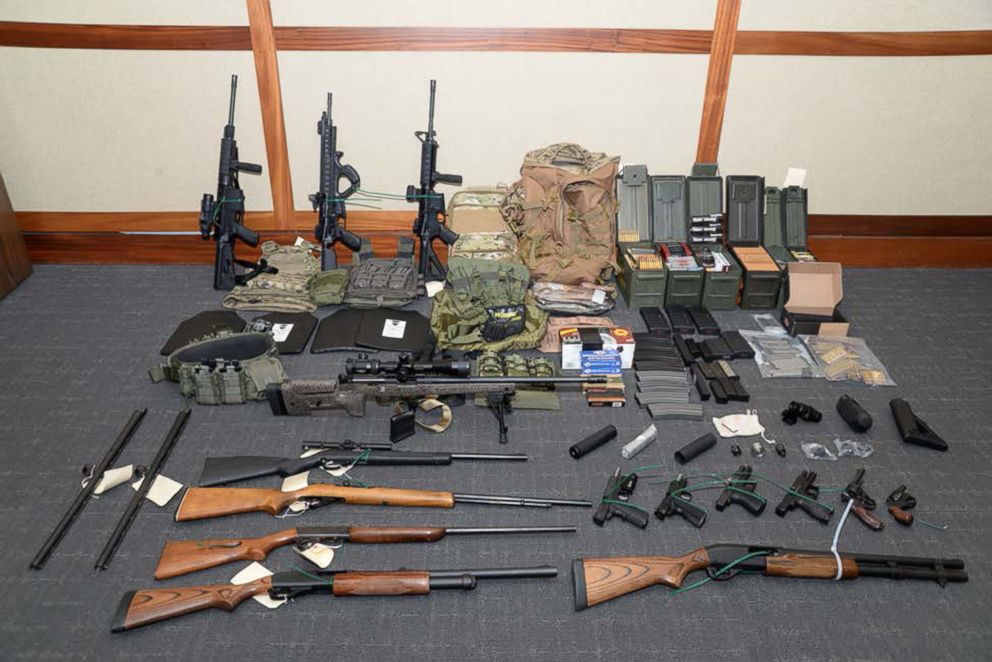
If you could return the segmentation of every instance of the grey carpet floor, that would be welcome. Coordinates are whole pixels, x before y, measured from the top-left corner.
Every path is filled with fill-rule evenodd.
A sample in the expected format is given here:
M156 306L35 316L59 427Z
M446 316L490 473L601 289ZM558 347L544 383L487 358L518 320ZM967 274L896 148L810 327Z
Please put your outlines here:
M919 498L918 516L950 528L900 527L881 509L886 529L876 534L852 519L843 533L841 551L964 558L972 581L943 588L928 582L792 580L745 576L674 596L657 587L576 614L572 607L569 565L576 556L676 554L719 541L827 549L833 529L798 513L753 518L741 510L714 511L699 531L680 519L652 523L643 532L618 521L598 529L586 509L537 510L464 505L452 510L327 507L288 524L261 513L181 524L172 521L176 501L164 510L146 503L109 572L96 573L92 563L126 504L123 488L91 503L47 566L40 573L28 570L29 561L78 488L80 466L98 460L134 408L149 407L149 415L121 461L148 464L182 402L173 386L148 382L146 370L178 320L220 304L207 268L44 266L0 304L0 537L4 554L0 570L0 659L105 659L578 660L975 660L992 658L992 604L988 552L992 545L992 358L992 271L851 270L846 273L844 311L899 384L894 388L847 387L822 381L762 380L752 362L734 362L770 435L786 443L790 455L755 460L759 471L787 483L805 466L820 471L823 485L843 485L864 465L869 492L879 501L902 482ZM272 612L249 600L234 612L209 611L115 636L108 632L111 618L124 591L155 585L151 572L166 539L259 535L305 524L578 525L578 535L450 539L433 545L344 546L334 568L460 568L551 564L561 569L557 580L487 582L472 592L446 591L423 597L337 599L310 595ZM531 454L526 465L466 463L446 468L367 468L358 473L368 483L405 487L598 499L608 474L621 462L617 448L649 424L637 406L608 411L588 409L575 393L565 393L560 413L517 412L511 417L509 450ZM264 404L218 408L197 407L164 473L187 484L195 481L205 455L294 453L305 439L383 441L389 410L372 406L364 420L334 412L308 419L274 418ZM850 435L832 405L846 391L873 412L875 455L866 461L808 462L800 453L799 442ZM449 433L421 433L403 445L410 449L498 451L492 417L480 408L462 407ZM952 444L944 455L900 442L886 403L899 395ZM712 428L708 423L663 423L659 441L624 467L658 462L667 476L676 472L672 450ZM620 441L576 463L565 451L574 441L609 421L619 427ZM342 356L302 354L284 360L291 377L329 377L337 373ZM778 413L792 399L807 401L826 413L822 424L787 428ZM693 472L732 470L738 463L724 442L690 466ZM225 582L241 566L226 566L162 583L177 586ZM266 564L274 571L305 563L286 547L272 554ZM654 509L665 486L644 480L635 500ZM751 327L747 312L717 314L724 327ZM741 411L744 407L706 405L706 417ZM613 317L641 328L639 318L621 309ZM699 493L700 502L709 506L716 494ZM773 506L780 495L762 486Z

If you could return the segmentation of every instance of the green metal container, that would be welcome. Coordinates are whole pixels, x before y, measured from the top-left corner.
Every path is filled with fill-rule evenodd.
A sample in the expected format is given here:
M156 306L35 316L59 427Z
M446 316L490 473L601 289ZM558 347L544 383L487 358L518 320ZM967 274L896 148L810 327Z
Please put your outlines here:
M730 264L730 272L704 271L703 287L701 297L701 304L703 308L711 310L731 310L736 308L742 277L742 269L732 253L719 245L706 245L714 252L719 252L727 258ZM694 245L694 250L698 247Z
M743 285L740 307L744 309L774 309L779 303L779 298L781 290L782 271L754 271L744 270Z
M630 246L640 248L654 248L654 244L650 242L638 242L631 244L620 244L620 264L621 268L616 277L618 287L629 309L633 310L640 307L664 306L667 281L667 269L651 270L636 270L625 257L624 248Z

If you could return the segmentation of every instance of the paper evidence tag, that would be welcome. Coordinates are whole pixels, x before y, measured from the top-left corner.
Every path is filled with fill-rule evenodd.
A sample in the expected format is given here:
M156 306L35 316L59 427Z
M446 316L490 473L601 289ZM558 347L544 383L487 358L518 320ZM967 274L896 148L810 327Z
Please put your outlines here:
M591 299L593 303L600 304L604 303L606 299L606 290L598 289L593 292Z
M127 482L131 480L134 474L134 464L106 470L94 490L93 495L100 495L115 487ZM87 484L92 477L84 480L83 485Z
M285 342L295 325L291 323L275 323L272 327L272 335L275 342L280 343Z
M302 556L322 569L326 568L330 565L334 558L335 552L334 548L328 546L321 543L316 543L303 549L293 547L295 551Z
M159 474L155 479L145 497L160 507L164 507L185 485L176 481L161 474ZM132 484L132 488L137 491L143 482L144 477Z
M407 322L404 320L397 320L386 318L381 335L386 338L401 339L404 337L405 329Z
M308 482L309 470L301 473L289 476L283 479L281 491L286 492L291 492L302 489L308 486Z
M230 583L234 585L243 585L274 574L259 562L253 562L239 572L231 578ZM277 600L273 599L267 594L253 596L253 599L270 609L278 608L284 604L287 600Z
M428 298L432 298L439 292L444 288L444 281L430 281L425 284L425 288L426 292Z

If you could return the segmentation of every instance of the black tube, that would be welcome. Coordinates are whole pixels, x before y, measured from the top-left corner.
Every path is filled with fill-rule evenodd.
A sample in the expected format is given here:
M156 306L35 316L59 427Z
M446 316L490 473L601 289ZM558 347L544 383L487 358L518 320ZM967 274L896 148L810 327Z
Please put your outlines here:
M491 495L465 494L453 493L454 502L466 502L517 505L545 505L550 506L554 505L565 506L591 507L592 503L587 500L563 499L517 496Z
M449 578L469 575L479 579L500 579L557 577L557 568L553 566L536 566L534 567L510 568L482 569L447 570L428 571L431 578Z
M573 533L577 531L577 527L571 526L524 526L520 527L467 527L445 528L446 535L501 534L530 533Z
M177 415L171 428L148 469L139 487L100 554L95 564L95 569L104 570L108 568L127 532L137 515L148 492L180 436L190 416L190 409L184 409Z
M612 425L608 425L589 435L569 448L569 453L572 458L578 459L617 437L617 428Z
M31 569L41 569L67 532L89 500L107 469L115 462L140 425L148 409L140 409L133 412L112 446L93 471L91 478L78 494L53 531L48 537L30 564Z
M685 464L704 452L716 445L717 441L715 435L711 433L707 433L681 448L675 452L674 457L679 464Z

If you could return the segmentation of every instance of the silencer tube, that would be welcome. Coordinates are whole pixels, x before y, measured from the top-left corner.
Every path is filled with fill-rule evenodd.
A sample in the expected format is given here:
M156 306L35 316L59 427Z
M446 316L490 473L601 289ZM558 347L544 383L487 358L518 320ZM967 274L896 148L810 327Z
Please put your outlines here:
M716 445L717 439L713 433L707 433L681 448L675 452L674 457L679 464L685 464L704 452Z
M572 458L578 459L616 438L618 433L616 427L612 425L608 425L589 435L569 448L569 453Z

